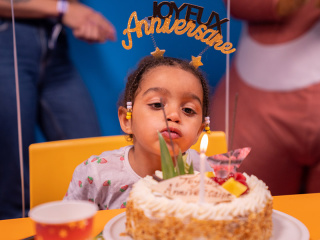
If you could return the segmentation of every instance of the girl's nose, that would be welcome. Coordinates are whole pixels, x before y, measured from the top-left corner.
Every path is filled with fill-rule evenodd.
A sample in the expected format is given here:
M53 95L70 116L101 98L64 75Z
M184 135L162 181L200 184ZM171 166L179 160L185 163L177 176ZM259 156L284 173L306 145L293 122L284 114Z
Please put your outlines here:
M174 107L169 108L169 106L166 110L167 120L168 121L179 123L181 119L180 118L179 109L177 108L172 108Z

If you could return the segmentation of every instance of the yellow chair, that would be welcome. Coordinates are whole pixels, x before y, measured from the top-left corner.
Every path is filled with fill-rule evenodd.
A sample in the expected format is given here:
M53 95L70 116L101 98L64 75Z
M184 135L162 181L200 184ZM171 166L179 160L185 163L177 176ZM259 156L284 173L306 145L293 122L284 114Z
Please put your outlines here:
M30 209L42 203L58 200L61 200L64 196L68 188L75 167L92 155L98 155L105 151L118 149L131 143L126 140L124 135L114 136L99 137L76 139L56 141L31 144L29 148L30 182ZM209 136L209 146L206 154L209 156L219 153L226 152L226 147L225 136L223 132L212 132ZM191 148L198 150L200 149L201 136L197 143Z
M65 194L72 177L72 173L77 165L84 161L92 155L98 155L105 151L116 149L130 144L122 134L121 136L116 136L98 137L74 139L48 142L31 144L29 148L30 184L30 208L43 203L56 200L61 200Z
M206 156L212 156L216 154L225 153L227 152L227 147L225 133L221 131L212 131L208 136L208 145L206 153ZM200 147L201 139L204 133L204 131L199 138L196 144L191 147L191 148L197 150L199 153L200 151Z

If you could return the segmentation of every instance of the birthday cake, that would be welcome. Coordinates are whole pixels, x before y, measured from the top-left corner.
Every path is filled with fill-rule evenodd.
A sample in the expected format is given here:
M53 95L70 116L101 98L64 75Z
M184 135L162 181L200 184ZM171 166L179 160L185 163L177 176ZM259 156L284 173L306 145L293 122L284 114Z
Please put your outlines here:
M140 180L134 185L127 202L126 218L126 233L134 239L144 240L151 239L171 240L218 239L234 239L259 240L270 239L272 232L272 196L265 183L254 176L245 174L236 173L228 177L223 184L205 176L204 184L205 190L203 202L199 202L199 188L200 174L188 174L161 181L156 181L153 177L148 176ZM239 181L247 188L239 192L233 183Z

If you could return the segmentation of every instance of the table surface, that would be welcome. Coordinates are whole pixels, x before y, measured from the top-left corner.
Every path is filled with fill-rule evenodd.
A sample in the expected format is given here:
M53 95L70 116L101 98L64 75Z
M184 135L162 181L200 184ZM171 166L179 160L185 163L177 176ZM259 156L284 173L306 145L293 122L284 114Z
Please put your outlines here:
M290 215L295 218L302 222L308 229L310 233L310 240L320 240L320 230L319 226L320 220L320 193L316 193L312 194L291 195L279 196L274 196L274 209ZM15 239L22 239L35 234L34 226L32 220L29 218L21 218L17 219L1 220L0 223L0 239L4 239L8 240ZM118 209L114 210L106 210L98 211L95 217L94 224L94 235L96 235L102 231L107 222L115 216L125 211L125 209Z

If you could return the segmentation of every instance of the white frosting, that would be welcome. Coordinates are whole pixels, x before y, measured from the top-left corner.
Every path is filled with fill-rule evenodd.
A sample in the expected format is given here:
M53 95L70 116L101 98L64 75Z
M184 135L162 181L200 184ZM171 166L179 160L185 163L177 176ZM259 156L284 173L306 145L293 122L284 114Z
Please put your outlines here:
M153 177L148 176L135 183L128 199L134 201L136 207L138 207L143 210L146 216L151 219L156 218L163 218L167 216L172 216L183 219L186 221L191 218L196 218L202 220L225 220L232 219L235 217L246 217L251 212L260 212L265 206L268 201L272 199L272 196L265 183L253 175L249 176L244 173L247 180L247 183L250 189L250 192L239 197L230 202L224 203L220 203L215 205L206 203L202 204L185 202L179 199L171 200L164 196L152 192L151 186L159 183L151 178Z

